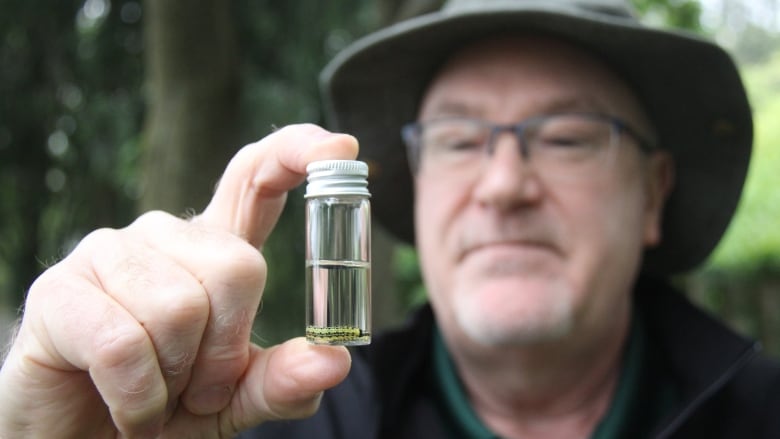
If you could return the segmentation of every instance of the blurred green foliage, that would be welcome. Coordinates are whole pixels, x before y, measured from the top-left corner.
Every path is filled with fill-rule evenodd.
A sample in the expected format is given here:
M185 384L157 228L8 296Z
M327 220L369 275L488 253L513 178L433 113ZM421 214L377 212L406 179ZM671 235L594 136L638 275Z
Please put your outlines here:
M18 303L32 279L46 266L68 251L88 231L98 227L121 224L131 217L136 187L137 140L141 129L143 71L141 57L143 44L140 29L140 3L133 1L118 1L109 12L105 3L79 0L50 1L42 0L18 1L0 0L0 101L0 288L6 303Z
M776 50L768 59L760 63L745 65L742 70L754 112L755 141L751 162L741 201L736 215L723 240L714 253L709 263L710 267L725 270L736 270L744 272L761 271L772 271L780 273L780 54L780 50Z
M701 15L701 6L699 2L695 0L631 0L631 1L644 21L669 27L681 29L685 29L697 32L702 32Z

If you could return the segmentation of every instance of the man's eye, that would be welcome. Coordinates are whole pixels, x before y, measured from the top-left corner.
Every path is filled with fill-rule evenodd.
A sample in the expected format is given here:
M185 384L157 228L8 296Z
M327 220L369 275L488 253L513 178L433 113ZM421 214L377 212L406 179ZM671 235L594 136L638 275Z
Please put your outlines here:
M588 139L582 137L561 135L559 136L548 136L538 139L543 145L553 147L570 148L574 148L586 146L589 144Z
M443 148L449 151L466 151L479 149L482 143L475 139L461 138L456 139L450 139L442 143Z
M430 148L442 153L469 152L479 150L482 146L483 142L478 137L458 135L451 133L444 135L433 135L429 137L425 143Z

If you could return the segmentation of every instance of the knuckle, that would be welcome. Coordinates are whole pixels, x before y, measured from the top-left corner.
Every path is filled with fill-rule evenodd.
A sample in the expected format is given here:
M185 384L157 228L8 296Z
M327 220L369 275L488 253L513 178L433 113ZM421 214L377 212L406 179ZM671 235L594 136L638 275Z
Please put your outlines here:
M226 231L216 229L204 225L201 216L193 218L181 231L183 238L189 242L197 242L204 249L215 250L211 251L201 250L199 254L203 261L208 265L209 271L219 277L242 279L256 283L264 280L266 271L266 263L259 251L253 246L240 237Z
M231 359L241 357L248 355L247 348L247 341L251 330L254 313L246 309L231 309L233 310L219 313L215 318L213 322L213 331L214 337L211 355L222 359Z
M27 293L25 301L25 314L29 314L35 310L41 311L48 308L55 303L61 304L67 302L73 291L81 289L84 283L89 281L79 270L65 264L59 263L47 269L36 279L32 283Z
M93 359L96 367L109 368L128 366L133 362L142 361L148 355L147 348L152 344L147 334L141 325L125 324L118 324L113 326L105 325L96 332L93 341Z
M170 347L162 347L163 350L168 351L161 354L162 359L160 365L163 375L164 376L170 378L179 376L190 369L195 362L196 357L194 353L186 350L177 349L175 350Z
M172 328L189 327L195 326L200 322L205 322L208 317L210 305L208 297L202 285L198 283L195 285L181 285L173 286L167 293L156 295L157 306L160 311L159 315L164 317L168 326Z
M214 251L204 254L205 262L213 278L222 280L227 284L244 289L254 289L261 288L264 284L267 268L266 263L259 251L249 244L237 237L231 235L219 241L219 251Z
M159 210L152 210L140 215L127 229L139 229L156 228L169 223L181 220L166 212Z
M231 269L239 279L243 279L250 284L263 284L267 270L266 262L261 253L249 244L242 241L236 245L230 261Z
M208 296L201 284L194 282L195 286L188 284L177 286L163 294L155 295L153 304L155 311L153 315L154 320L145 325L146 329L156 343L155 348L158 354L161 369L165 377L172 377L180 375L189 369L195 361L197 348L197 343L193 344L192 340L199 337L207 323L210 313L210 305Z
M102 272L109 273L118 278L130 289L138 291L150 290L155 285L151 273L152 269L147 258L135 253L129 253L115 261L110 261L113 263L108 264L102 259L96 263L96 268Z
M63 284L62 280L66 275L61 265L57 264L43 272L38 278L34 280L27 293L27 301L28 305L40 299L49 297L62 288Z
M93 253L100 249L110 246L114 246L121 241L120 234L118 230L110 228L100 228L88 233L75 248L73 254L78 255L85 253Z

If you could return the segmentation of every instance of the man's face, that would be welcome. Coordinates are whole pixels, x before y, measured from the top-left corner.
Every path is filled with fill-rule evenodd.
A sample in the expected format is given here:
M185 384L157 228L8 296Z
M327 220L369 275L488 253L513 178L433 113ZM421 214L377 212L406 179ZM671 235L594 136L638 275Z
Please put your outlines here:
M604 167L582 179L554 178L535 169L533 151L529 159L522 156L515 137L505 132L500 136L490 157L473 163L480 170L465 178L463 173L431 172L423 165L416 175L415 221L423 273L440 326L450 336L467 336L470 341L486 345L523 345L571 336L595 336L629 315L630 290L640 265L643 247L658 243L661 209L669 184L668 162L663 154L644 155L631 137L623 134L612 158ZM434 78L422 101L419 117L421 121L445 117L469 117L500 124L516 123L530 117L559 112L581 112L605 114L620 118L646 134L651 131L634 96L614 74L588 55L566 45L549 40L524 38L489 41L474 45L455 55Z

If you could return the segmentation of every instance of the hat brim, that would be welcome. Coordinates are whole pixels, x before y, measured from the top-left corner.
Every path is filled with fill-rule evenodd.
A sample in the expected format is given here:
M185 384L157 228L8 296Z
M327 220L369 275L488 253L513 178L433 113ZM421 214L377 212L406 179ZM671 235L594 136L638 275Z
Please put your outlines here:
M567 40L585 49L605 62L634 89L657 131L660 147L671 152L675 160L675 187L664 210L662 243L645 254L643 270L658 274L679 273L695 267L705 260L722 236L738 204L750 159L752 139L752 118L746 94L736 67L729 55L717 45L685 33L659 30L640 25L636 20L574 10L552 2L534 3L517 2L515 6L492 9L487 1L481 9L459 12L436 12L399 23L358 40L330 62L321 75L324 104L331 128L356 135L361 145L361 158L369 162L373 213L382 226L403 241L414 243L412 179L400 135L400 126L415 119L420 98L433 73L451 53L469 42L499 33L536 33Z

